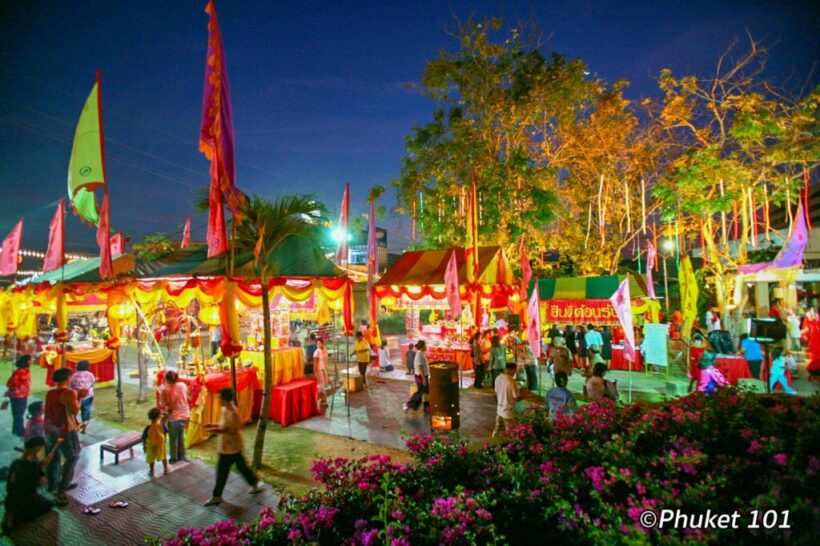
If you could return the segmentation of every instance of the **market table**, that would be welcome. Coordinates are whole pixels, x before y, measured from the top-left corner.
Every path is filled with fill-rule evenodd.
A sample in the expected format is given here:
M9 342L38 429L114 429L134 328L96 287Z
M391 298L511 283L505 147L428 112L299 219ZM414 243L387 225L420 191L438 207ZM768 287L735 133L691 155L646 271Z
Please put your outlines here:
M283 427L321 414L318 405L318 389L316 380L303 378L273 387L269 417Z
M461 370L472 370L474 366L469 348L457 347L435 347L427 345L427 359L429 363L440 361L456 362L459 366ZM408 350L406 343L401 345L401 362L398 368L403 369L406 367L406 354Z
M96 378L95 388L110 386L115 378L116 364L116 351L106 348L101 348L82 351L74 351L66 353L65 366L75 372L77 362L84 360L90 362L89 370ZM47 370L46 382L50 387L55 385L52 379L53 372L63 367L63 358L55 349L47 349L40 355L39 365Z
M753 378L751 371L745 358L741 356L733 355L717 355L715 362L716 366L724 376L729 383L736 385L739 379L746 378Z
M284 347L271 350L273 376L272 383L275 386L281 384L288 383L304 376L304 355L302 347ZM242 351L239 358L242 363L250 362L260 373L260 377L264 377L264 351Z
M180 376L179 381L183 382L188 386L191 414L186 437L186 446L190 447L209 439L211 434L203 425L218 424L221 418L221 407L219 399L219 390L232 387L232 375L229 370L221 373L210 373L199 376ZM261 392L256 367L245 368L237 368L237 408L239 416L243 423L250 421L254 412L254 407L258 408L261 402ZM159 405L160 395L164 381L164 374L166 370L159 370L156 379L158 387L156 393L157 405Z
M630 363L624 359L624 346L612 345L612 357L610 363L609 370L619 370L630 371ZM644 371L641 352L637 350L635 352L636 361L631 363L631 371Z

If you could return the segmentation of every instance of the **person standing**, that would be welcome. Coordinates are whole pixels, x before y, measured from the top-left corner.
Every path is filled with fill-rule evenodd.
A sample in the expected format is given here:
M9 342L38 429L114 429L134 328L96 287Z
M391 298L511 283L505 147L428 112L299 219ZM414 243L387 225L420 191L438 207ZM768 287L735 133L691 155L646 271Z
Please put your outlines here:
M605 364L609 367L612 357L612 334L611 329L607 326L603 326L601 334L602 342L601 355L604 360Z
M424 340L419 340L416 344L416 354L414 364L414 376L417 387L416 391L402 408L406 411L410 409L417 411L423 402L424 394L428 392L429 384L429 366L426 355L426 344ZM425 403L425 410L428 408Z
M19 357L15 363L15 369L6 384L7 388L5 395L10 401L12 417L12 432L15 436L24 437L24 420L31 383L31 376L30 367L31 355L25 354Z
M514 363L508 363L501 374L496 377L494 383L494 388L497 399L497 412L495 426L491 436L494 437L503 432L510 429L514 425L515 419L515 403L522 398L522 394L514 378L517 370L517 365Z
M415 350L415 346L412 342L408 344L408 349L406 353L406 366L408 375L413 375L414 373Z
M569 352L573 365L579 365L578 349L576 333L572 325L567 325L564 332L563 341L563 345ZM554 340L553 347L559 346Z
M392 372L394 368L390 360L389 351L387 347L387 340L382 340L378 355L379 355L379 363L380 371L388 372Z
M558 373L564 373L568 378L571 374L573 361L572 356L569 350L565 345L564 339L559 336L554 347L550 358L553 366L553 377L557 377Z
M213 326L210 331L210 342L212 354L212 357L216 355L220 351L222 340L222 331L221 326Z
M793 310L789 309L787 312L787 316L788 334L790 342L790 350L793 352L797 352L801 350L800 338L801 334L801 320Z
M480 342L481 358L485 375L490 369L490 362L492 347L492 341L491 343L492 333L490 330L485 330L482 335Z
M233 390L229 388L220 390L221 416L220 423L216 425L212 424L204 426L209 430L220 434L218 450L219 456L217 467L216 483L210 499L206 501L205 506L210 506L219 504L223 501L222 494L230 473L231 468L236 465L239 472L251 487L250 493L254 494L260 492L263 488L254 472L248 467L243 454L242 422L237 412Z
M362 331L356 333L354 349L350 356L355 356L359 371L364 385L367 385L366 376L368 365L370 361L371 349Z
M808 352L807 356L808 364L807 369L811 378L816 379L820 374L820 318L814 308L810 307L807 311L803 321L803 327L801 331L802 337L807 343L807 348Z
M588 363L588 347L586 339L586 331L583 325L579 325L576 337L578 348L578 357L580 365L584 371L584 375L588 376L590 367Z
M327 407L327 398L326 387L328 383L327 367L328 359L328 352L323 339L320 338L316 340L316 349L313 354L314 370L314 375L317 381L318 395L322 405Z
M485 371L484 365L481 359L481 334L477 330L471 337L469 343L474 370L474 388L482 388Z
M749 338L747 334L742 334L740 338L740 352L746 360L749 366L753 378L758 379L760 378L761 366L763 359L763 353L760 345L756 340Z
M591 323L587 325L587 331L585 335L586 344L588 348L593 347L591 346L596 345L600 348L603 344L603 340L600 332L597 331L596 326Z
M149 474L150 478L154 478L154 466L157 461L162 462L164 474L168 474L168 464L166 450L166 434L160 421L161 413L158 408L154 407L148 411L147 416L150 421L149 425L144 428L142 436L144 452L146 456L146 461L149 466Z
M307 375L314 374L314 354L317 349L317 337L315 333L310 333L308 338L308 342L305 348L305 358L306 360L304 373Z
M77 393L68 386L73 372L68 368L60 368L53 373L52 378L56 385L47 393L45 403L45 427L47 435L46 441L55 455L47 467L48 489L55 492L55 499L58 505L68 504L65 492L78 486L73 481L75 467L78 460L81 447L78 432L79 424L76 416L80 409Z
M80 432L85 433L87 427L90 419L94 396L93 386L96 381L95 375L89 371L90 365L87 360L80 360L76 366L76 371L72 376L70 382L70 387L77 392L78 397L80 401L80 413L81 419Z
M5 503L5 512L2 526L4 531L8 531L17 524L32 520L48 512L53 508L55 503L49 500L39 493L39 489L45 482L44 468L51 462L51 456L45 456L46 441L42 436L35 436L25 442L23 455L12 463L9 470Z
M503 374L507 364L506 355L506 347L501 344L499 335L493 335L491 341L490 366L493 381L493 385L495 385L495 381L499 375Z
M187 461L185 447L185 433L190 417L189 395L187 385L179 379L177 372L168 370L165 375L165 387L162 391L160 402L164 409L164 414L168 424L168 434L170 441L170 463L175 463L179 461Z

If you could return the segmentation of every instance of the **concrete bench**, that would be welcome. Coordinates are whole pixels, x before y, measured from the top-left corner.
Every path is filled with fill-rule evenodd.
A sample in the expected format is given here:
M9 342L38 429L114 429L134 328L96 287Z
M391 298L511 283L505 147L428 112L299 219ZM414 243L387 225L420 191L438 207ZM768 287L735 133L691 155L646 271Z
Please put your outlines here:
M133 451L133 447L141 443L142 443L142 434L138 432L128 432L105 443L100 446L100 456L101 462L103 461L105 452L113 453L115 457L115 465L119 463L119 454L125 451L129 451L132 459L134 456Z

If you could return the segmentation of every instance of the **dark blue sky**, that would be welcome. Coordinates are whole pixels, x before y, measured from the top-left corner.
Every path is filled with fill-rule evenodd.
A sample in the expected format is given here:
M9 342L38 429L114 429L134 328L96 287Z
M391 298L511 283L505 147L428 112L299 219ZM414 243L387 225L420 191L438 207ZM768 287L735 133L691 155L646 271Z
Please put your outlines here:
M314 192L333 209L338 207L344 182L351 181L353 212L362 212L369 187L387 183L399 172L404 137L413 125L428 121L433 104L415 90L425 65L441 48L456 48L455 40L445 32L457 17L499 15L511 21L533 17L548 38L547 47L586 61L591 71L611 81L623 78L634 83L628 94L634 98L658 93L653 79L664 66L679 72L709 73L720 53L736 38L745 39L745 29L770 46L769 76L778 81L805 81L818 57L818 2L703 2L489 1L341 2L216 0L228 62L235 119L239 187L247 192L275 196L285 191ZM54 203L66 193L66 173L74 125L98 67L102 68L106 145L113 225L136 239L155 231L176 234L190 209L195 190L208 183L208 164L197 148L207 30L206 0L31 2L3 2L0 11L0 192L0 238L22 215L26 221L24 247L43 250ZM96 251L92 230L70 219L67 245L73 251ZM389 217L379 223L390 227L390 247L397 250L408 242L408 221ZM205 218L194 216L194 239L203 239ZM395 207L395 195L390 191L382 203Z

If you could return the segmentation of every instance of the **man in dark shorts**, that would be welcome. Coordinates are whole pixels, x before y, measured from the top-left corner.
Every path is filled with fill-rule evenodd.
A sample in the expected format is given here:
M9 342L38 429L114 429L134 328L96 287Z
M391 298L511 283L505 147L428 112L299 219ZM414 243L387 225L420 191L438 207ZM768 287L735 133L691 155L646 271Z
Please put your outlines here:
M54 507L54 503L40 494L39 489L46 482L44 470L51 460L51 456L45 457L46 442L42 436L35 436L26 441L23 456L12 463L9 470L5 503L5 513L2 526L5 531L20 523L32 520L48 512Z

